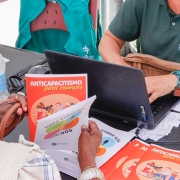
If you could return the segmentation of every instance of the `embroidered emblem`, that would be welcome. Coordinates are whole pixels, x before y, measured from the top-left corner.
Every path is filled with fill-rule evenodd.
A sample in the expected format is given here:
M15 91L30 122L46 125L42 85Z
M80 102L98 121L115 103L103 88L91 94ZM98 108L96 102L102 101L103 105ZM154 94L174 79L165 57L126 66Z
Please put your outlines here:
M90 55L88 55L89 51L89 49L85 44L83 48L82 47L83 51L87 54L82 57L87 58L94 59L94 56Z
M87 55L89 51L89 49L86 45L83 47L83 50Z

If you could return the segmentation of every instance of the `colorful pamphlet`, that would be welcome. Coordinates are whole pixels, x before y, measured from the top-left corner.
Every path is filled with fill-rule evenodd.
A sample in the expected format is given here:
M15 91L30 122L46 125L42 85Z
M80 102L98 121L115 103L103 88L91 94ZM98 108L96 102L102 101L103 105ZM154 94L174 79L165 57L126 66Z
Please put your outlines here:
M81 131L81 127L84 123L88 128L88 122L89 118L88 116L90 107L96 98L96 96L92 96L94 97L88 98L88 99L78 103L68 108L58 112L50 116L48 116L44 118L39 121L38 122L35 138L35 143L39 145L41 149L46 150L61 150L78 151L78 141Z
M47 74L26 74L26 86L28 105L28 114L30 133L30 141L34 141L37 123L46 117L67 108L84 100L87 98L87 75L85 74L79 74L61 75L57 74L53 75Z
M127 179L127 178L131 173L138 163L138 162L143 155L148 149L149 145L148 144L143 142L143 141L138 140L139 144L137 144L136 148L131 152L124 162L121 164L111 176L111 177L108 178L108 180L123 180ZM133 178L131 178L131 180L136 180Z
M149 179L158 180L179 180L180 178L180 151L173 150L165 148L155 145L152 144L141 158L138 163L138 164L134 169L127 179L130 180L151 180Z
M102 166L100 168L104 174L106 180L107 179L108 179L116 170L127 158L138 145L139 147L139 141L136 139L131 142L130 142L119 151L109 160Z

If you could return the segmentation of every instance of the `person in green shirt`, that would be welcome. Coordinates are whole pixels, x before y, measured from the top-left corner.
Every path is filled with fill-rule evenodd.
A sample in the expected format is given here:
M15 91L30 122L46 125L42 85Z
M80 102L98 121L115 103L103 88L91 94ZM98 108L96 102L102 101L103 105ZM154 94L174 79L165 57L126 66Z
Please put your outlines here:
M152 55L168 61L172 61L180 63L180 1L178 0L126 0L113 20L110 25L108 30L104 34L100 42L99 51L104 61L123 65L127 65L120 55L120 50L126 41L132 41L139 38L141 46L141 53ZM167 94L173 91L176 86L180 86L180 71L176 71L168 75L148 77L145 78L148 93L151 94L149 99L150 103L159 97Z

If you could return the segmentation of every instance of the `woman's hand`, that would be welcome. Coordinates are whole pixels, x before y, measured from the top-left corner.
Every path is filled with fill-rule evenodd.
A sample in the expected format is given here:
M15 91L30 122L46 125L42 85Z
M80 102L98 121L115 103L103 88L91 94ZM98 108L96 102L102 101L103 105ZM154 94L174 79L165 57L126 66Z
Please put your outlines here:
M17 111L17 114L20 115L22 115L23 112L27 112L27 101L25 96L18 96L17 100L16 98L16 94L13 93L9 95L8 99L11 99L20 103L21 103L22 107L23 108L19 108Z
M94 165L95 167L96 165L95 160L96 154L102 140L102 134L95 122L91 121L89 121L89 130L84 124L81 128L81 134L79 138L78 147L78 159L81 170L82 171L83 171L87 168Z
M145 77L145 80L147 88L148 94L152 94L151 95L149 98L149 102L151 103L159 97L163 96L172 92L175 88L178 80L176 75L170 74L169 75L153 76L149 77Z

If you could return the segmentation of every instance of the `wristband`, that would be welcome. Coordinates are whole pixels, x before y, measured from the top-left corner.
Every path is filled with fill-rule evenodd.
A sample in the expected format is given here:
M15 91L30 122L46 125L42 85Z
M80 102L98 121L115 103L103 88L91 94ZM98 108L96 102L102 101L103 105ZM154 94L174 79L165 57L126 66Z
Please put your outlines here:
M80 180L93 180L91 179L98 178L100 180L105 180L104 176L102 172L99 168L95 167L91 168L89 168L82 172L79 178L77 179Z
M177 88L180 88L180 70L178 71L174 71L170 73L176 75L178 79L177 84Z

